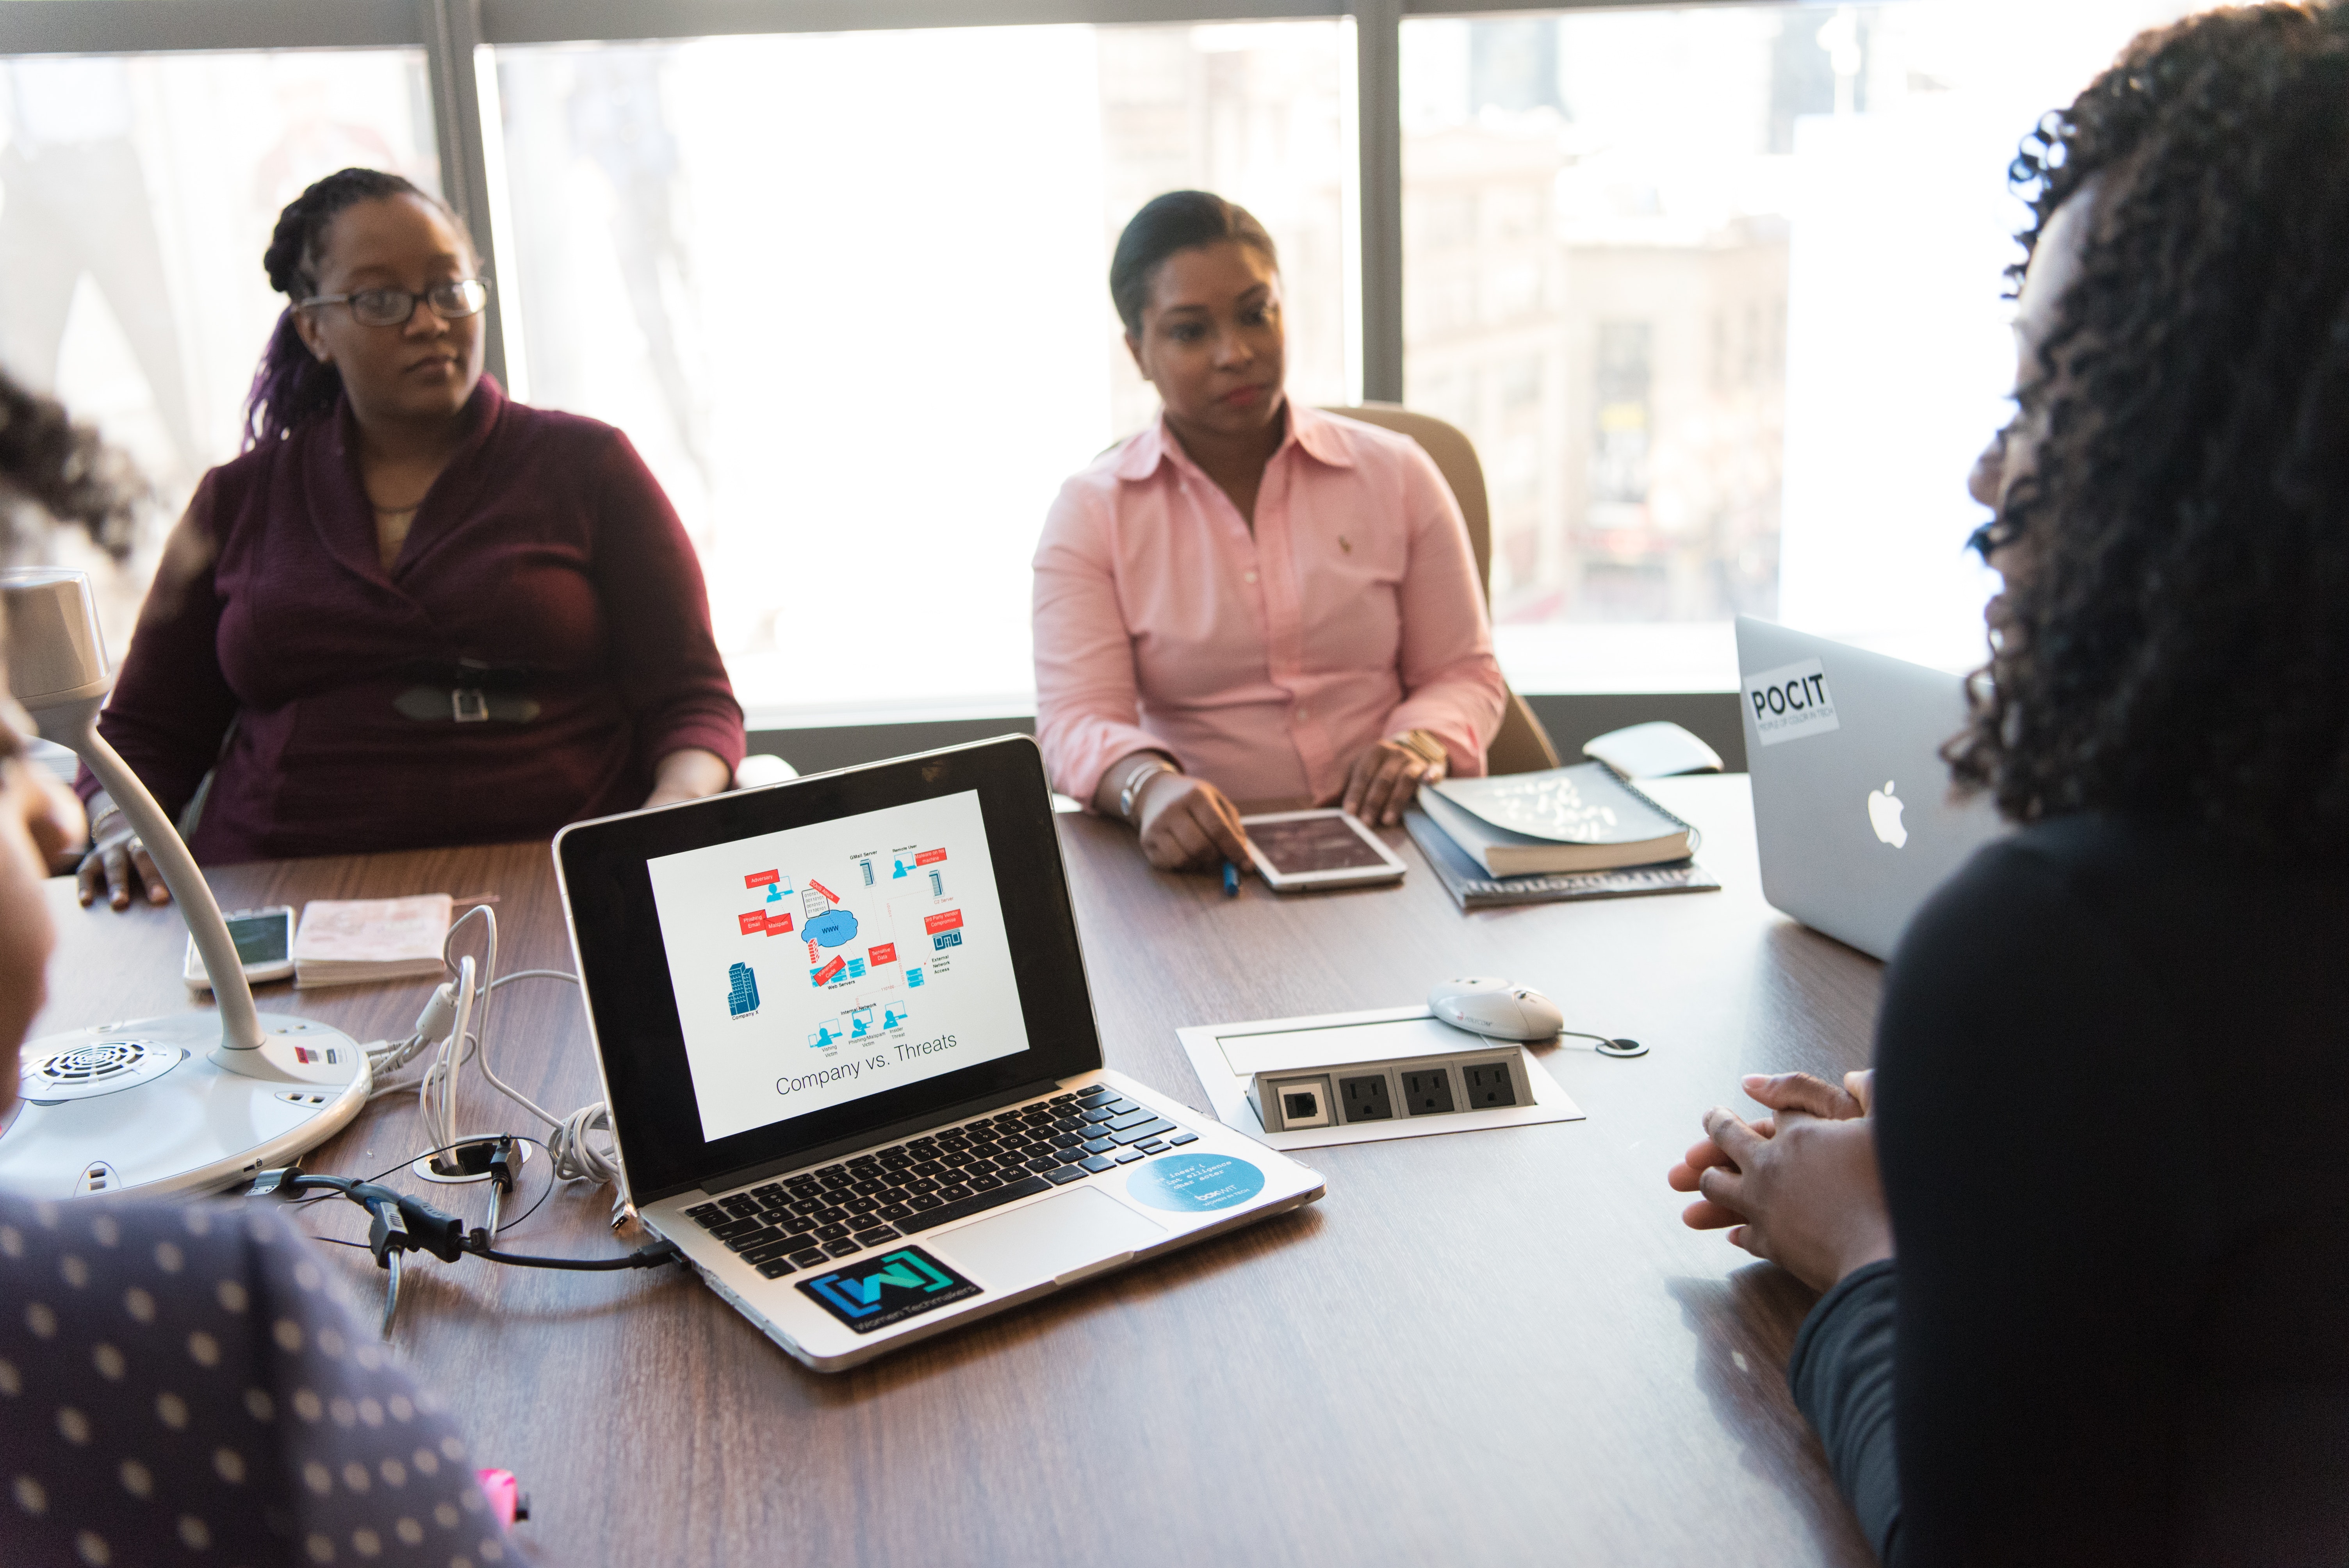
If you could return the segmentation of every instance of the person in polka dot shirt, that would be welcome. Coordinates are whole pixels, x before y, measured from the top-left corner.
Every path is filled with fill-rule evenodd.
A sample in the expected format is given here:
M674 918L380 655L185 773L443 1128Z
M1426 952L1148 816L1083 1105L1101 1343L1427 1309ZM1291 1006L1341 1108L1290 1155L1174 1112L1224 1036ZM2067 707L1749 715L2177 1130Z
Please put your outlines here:
M477 1484L469 1449L437 1406L352 1319L313 1248L275 1209L109 1199L51 1203L0 1191L0 1563L11 1568L74 1564L388 1564L468 1568L511 1560L502 1525ZM26 715L0 701L0 1041L19 1046L45 997L44 970L54 941L40 887L46 868L83 839L78 803L26 759ZM0 529L25 513L24 501L103 530L121 511L119 493L91 480L108 469L54 403L29 396L0 371ZM0 1124L15 1108L16 1074L0 1072Z

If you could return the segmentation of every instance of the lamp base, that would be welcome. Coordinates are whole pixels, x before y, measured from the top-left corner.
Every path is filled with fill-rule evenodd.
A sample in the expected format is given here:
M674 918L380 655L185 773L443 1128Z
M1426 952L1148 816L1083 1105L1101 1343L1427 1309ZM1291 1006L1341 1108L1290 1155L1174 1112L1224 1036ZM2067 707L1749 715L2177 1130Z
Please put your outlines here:
M343 1033L309 1018L260 1014L264 1037L253 1076L219 1066L222 1042L221 1017L212 1011L190 1012L47 1036L23 1047L18 1087L25 1104L0 1137L0 1185L23 1195L59 1199L127 1190L153 1197L204 1194L290 1161L348 1126L367 1099L373 1082L365 1050Z

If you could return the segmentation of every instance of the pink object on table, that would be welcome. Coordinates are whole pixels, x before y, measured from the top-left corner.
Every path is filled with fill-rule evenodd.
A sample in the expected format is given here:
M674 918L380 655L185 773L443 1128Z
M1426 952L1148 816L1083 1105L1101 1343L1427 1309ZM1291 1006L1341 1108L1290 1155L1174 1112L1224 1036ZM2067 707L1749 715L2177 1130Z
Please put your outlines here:
M520 1491L517 1478L510 1471L500 1469L481 1469L477 1471L477 1480L492 1510L504 1527L510 1529L519 1520L526 1520L529 1516L528 1498Z
M1352 758L1375 741L1422 727L1442 738L1455 776L1482 775L1485 748L1499 728L1506 696L1465 527L1450 490L1427 454L1410 438L1291 402L1288 435L1264 470L1253 530L1159 420L1067 480L1049 515L1035 560L1034 635L1040 740L1054 788L1089 805L1107 765L1139 749L1160 749L1238 801L1338 800Z

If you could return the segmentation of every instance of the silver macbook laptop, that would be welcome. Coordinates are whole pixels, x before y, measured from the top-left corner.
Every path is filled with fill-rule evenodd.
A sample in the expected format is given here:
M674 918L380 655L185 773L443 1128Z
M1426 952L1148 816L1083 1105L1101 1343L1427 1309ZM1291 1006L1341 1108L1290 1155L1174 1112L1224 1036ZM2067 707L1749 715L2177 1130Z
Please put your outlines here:
M1967 722L1963 677L1848 646L1752 617L1736 622L1744 728L1764 895L1771 904L1816 929L1879 958L1889 957L1912 917L1933 890L1985 842L2007 830L1986 796L1954 801L1940 749Z
M1030 738L1012 737L570 827L554 840L556 864L629 1201L646 1225L678 1245L712 1287L806 1366L833 1371L1090 1277L1304 1204L1325 1191L1319 1174L1120 1074L1105 1071L1040 756Z

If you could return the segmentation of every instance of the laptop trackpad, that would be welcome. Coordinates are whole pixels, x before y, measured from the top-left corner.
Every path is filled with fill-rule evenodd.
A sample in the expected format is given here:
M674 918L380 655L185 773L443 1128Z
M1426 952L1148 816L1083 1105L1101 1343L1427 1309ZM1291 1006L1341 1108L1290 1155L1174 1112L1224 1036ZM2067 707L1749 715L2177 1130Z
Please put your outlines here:
M1165 1229L1096 1189L1081 1188L997 1217L977 1221L937 1234L934 1243L993 1289L1012 1289L1115 1263L1164 1238Z

